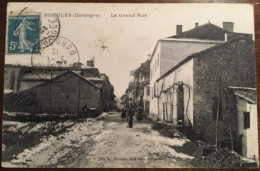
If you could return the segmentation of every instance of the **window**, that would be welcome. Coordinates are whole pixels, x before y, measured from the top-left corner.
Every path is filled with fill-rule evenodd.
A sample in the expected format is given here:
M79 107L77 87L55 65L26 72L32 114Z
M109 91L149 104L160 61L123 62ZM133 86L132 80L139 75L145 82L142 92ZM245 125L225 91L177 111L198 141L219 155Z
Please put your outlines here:
M150 87L148 85L146 91L147 89L146 94L146 95L150 95Z
M154 82L154 97L156 94L156 88L157 90L156 86L156 82Z
M152 79L152 67L150 70L150 79Z
M158 54L158 67L159 65L159 52Z
M163 101L163 115L165 115L165 103Z
M167 102L165 102L165 114L168 115Z
M151 91L152 99L154 96L153 91L153 87L151 87Z
M244 129L249 129L250 127L250 112L243 112L244 116Z
M157 58L155 61L155 72L157 68L157 67L156 63L157 65Z
M222 120L222 103L221 99L218 99L218 97L213 97L213 107L212 116L212 120L217 120L217 112L218 114L218 120Z

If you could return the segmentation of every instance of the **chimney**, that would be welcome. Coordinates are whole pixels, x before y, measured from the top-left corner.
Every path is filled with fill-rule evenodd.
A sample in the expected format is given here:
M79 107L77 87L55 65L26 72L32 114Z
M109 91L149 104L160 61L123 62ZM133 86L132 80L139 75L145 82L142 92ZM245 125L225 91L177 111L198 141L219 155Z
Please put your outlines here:
M92 60L88 60L87 62L87 66L92 67L94 67L94 61Z
M199 26L199 23L197 21L195 24L195 28Z
M176 37L179 38L181 36L182 32L182 25L176 25Z
M72 64L73 70L78 71L81 69L81 65L84 65L80 62L75 62Z
M232 22L223 22L223 30L229 32L234 32L234 23Z

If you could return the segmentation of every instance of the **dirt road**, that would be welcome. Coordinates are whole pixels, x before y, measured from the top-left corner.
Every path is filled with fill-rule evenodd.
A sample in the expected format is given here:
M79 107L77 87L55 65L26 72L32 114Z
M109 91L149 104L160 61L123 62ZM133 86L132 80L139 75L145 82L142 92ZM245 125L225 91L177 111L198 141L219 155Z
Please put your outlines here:
M140 168L168 168L175 168L192 167L189 163L193 157L176 151L175 148L181 147L184 144L190 141L184 137L172 138L165 137L152 128L152 124L147 120L138 123L135 118L133 128L128 128L127 122L121 122L120 113L116 112L104 113L101 117L94 119L89 119L84 122L78 123L69 129L64 133L57 136L49 136L44 138L41 143L30 149L26 149L21 153L14 157L14 159L9 162L2 163L3 166L8 167L60 167L85 168L106 167L119 168L123 167Z
M142 122L138 122L134 119L134 125L132 129L127 126L127 122L122 122L119 113L110 113L109 118L104 126L104 128L101 133L94 138L94 142L92 147L89 151L85 158L80 163L80 167L149 167L192 167L189 165L189 161L192 157L184 154L178 153L172 148L169 146L179 146L183 144L188 140L184 139L172 139L161 136L158 132L153 131L150 124L144 121Z

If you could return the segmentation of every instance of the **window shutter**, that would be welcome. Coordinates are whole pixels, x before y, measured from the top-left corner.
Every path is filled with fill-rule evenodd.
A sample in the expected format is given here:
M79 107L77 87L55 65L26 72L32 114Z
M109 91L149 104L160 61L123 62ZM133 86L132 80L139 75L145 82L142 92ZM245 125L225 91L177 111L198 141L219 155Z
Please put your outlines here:
M250 112L243 112L244 116L244 129L249 129L250 127Z

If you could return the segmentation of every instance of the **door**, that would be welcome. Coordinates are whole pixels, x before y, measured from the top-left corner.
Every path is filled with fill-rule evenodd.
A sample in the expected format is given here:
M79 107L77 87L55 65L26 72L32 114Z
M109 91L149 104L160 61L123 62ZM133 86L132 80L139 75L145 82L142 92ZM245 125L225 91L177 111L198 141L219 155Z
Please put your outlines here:
M177 93L177 124L184 124L184 92L183 85L179 85Z
M145 112L148 113L149 113L149 105L150 107L149 101L146 100L145 103Z

